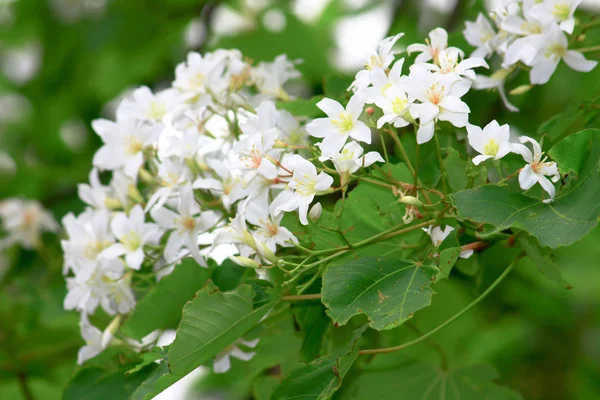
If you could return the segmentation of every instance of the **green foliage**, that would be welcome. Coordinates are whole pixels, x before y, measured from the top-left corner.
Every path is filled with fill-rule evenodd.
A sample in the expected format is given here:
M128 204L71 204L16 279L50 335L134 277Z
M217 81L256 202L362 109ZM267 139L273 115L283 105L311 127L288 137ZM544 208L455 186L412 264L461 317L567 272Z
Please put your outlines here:
M174 270L171 274L166 276L139 301L134 311L122 328L123 332L134 339L140 340L156 329L176 328L179 322L181 310L186 302L192 299L194 295L204 284L208 278L208 270L201 267L192 259L185 259Z
M600 131L589 129L565 139L552 148L550 154L557 162L562 173L576 172L576 183L571 179L572 183L561 190L554 202L546 204L524 194L514 192L504 187L496 186L484 186L476 189L457 192L450 196L461 217L491 224L495 228L480 235L486 238L510 227L522 229L537 237L542 245L554 248L569 245L580 239L596 226L600 210L599 205L593 200L600 195Z
M272 308L276 300L274 295L272 301L257 308L253 306L254 291L247 285L241 285L234 292L222 293L210 282L206 287L199 291L193 300L184 306L182 319L177 331L177 335L169 350L168 356L169 364L169 369L172 373L185 375L197 367L210 360L228 346L232 344L246 333Z
M366 328L362 327L355 330L348 342L342 345L340 349L333 354L318 359L308 364L300 366L291 371L289 375L276 387L271 397L272 400L296 399L325 399L329 398L340 388L343 379L351 367L358 357L358 348L356 348L356 342Z
M368 317L370 326L374 329L389 329L397 326L410 319L415 312L429 305L433 291L429 286L433 271L416 262L370 257L365 257L352 262L330 267L325 273L323 277L322 301L328 309L327 313L336 325L345 325L352 316L363 313Z
M523 398L517 393L494 383L498 376L497 372L491 367L484 365L474 365L446 371L437 369L408 357L400 357L388 363L378 362L366 366L357 379L354 379L348 387L344 389L339 399L343 400L373 398L384 400L398 399L400 394L404 398L429 400L437 399L460 400L476 400L484 398L494 400L515 400Z

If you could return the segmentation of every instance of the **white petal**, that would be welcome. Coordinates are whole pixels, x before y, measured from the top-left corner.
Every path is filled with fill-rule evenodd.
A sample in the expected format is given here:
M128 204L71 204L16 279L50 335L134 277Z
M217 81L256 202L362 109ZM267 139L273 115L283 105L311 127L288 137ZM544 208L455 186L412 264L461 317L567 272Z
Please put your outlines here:
M350 136L356 140L370 144L372 136L371 131L362 121L355 121L354 129L350 132Z
M478 165L486 160L490 158L492 158L492 156L488 155L477 155L477 156L472 159L474 160L472 160L475 165Z
M317 107L321 109L328 117L333 118L337 118L346 111L342 105L338 102L332 99L325 98L317 103Z
M559 61L546 60L548 61L543 61L534 65L530 72L530 79L532 84L546 84L556 69Z
M587 60L582 53L575 51L569 50L564 55L563 59L568 66L573 69L579 71L584 72L588 72L595 68L598 63L597 61Z
M521 189L526 190L530 189L537 181L537 177L530 164L527 164L521 171L518 178Z
M545 202L549 202L553 200L555 196L556 190L554 186L551 181L544 176L540 174L536 174L536 176L537 180L545 191L550 195L550 199Z
M429 141L433 138L435 125L433 121L426 124L421 124L417 132L417 144L421 144L425 143Z

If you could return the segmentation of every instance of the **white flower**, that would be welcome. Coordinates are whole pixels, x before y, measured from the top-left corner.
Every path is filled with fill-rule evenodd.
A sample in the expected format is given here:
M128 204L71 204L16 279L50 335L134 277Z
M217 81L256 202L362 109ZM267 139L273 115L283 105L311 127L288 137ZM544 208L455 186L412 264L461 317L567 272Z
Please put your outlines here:
M215 193L220 199L226 209L230 210L232 204L241 199L247 196L246 184L243 180L240 170L231 169L231 165L225 160L215 159L207 159L208 166L214 171L216 178L199 178L193 182L193 188L198 189L205 189Z
M364 68L371 70L377 68L385 69L389 67L393 61L395 52L393 51L393 47L399 38L401 38L405 33L399 33L399 34L382 39L378 44L374 53L370 55Z
M287 247L292 247L294 242L297 243L297 239L287 228L280 226L284 213L276 215L275 211L279 205L285 203L293 195L288 191L284 191L273 200L268 209L266 209L259 204L251 201L247 204L245 217L248 222L256 227L252 233L256 242L261 243L266 246L272 253L276 253L276 245Z
M468 121L469 106L460 99L470 88L470 81L463 79L451 74L434 74L422 69L413 69L406 84L407 93L422 103L420 104L415 103L410 106L410 114L415 118L419 118L420 125L417 134L417 144L427 143L433 137L436 120L447 121L457 127L464 127Z
M377 128L380 129L384 124L388 123L396 127L403 127L409 125L413 119L409 111L409 107L412 103L404 90L399 85L393 85L385 91L385 95L382 95L376 98L375 105L383 111L383 116L378 119L377 124Z
M555 162L546 162L547 157L542 158L543 154L540 144L535 140L526 136L522 136L519 141L522 143L530 142L533 148L533 153L525 145L514 145L516 152L522 155L524 159L528 164L523 167L519 174L519 183L522 190L527 190L534 186L538 182L546 192L550 195L550 199L544 200L545 204L551 202L554 198L556 191L552 182L557 182L560 178L560 174L557 166ZM551 181L545 177L551 176Z
M145 223L144 212L140 205L136 205L131 210L128 217L125 213L117 213L113 218L111 222L111 230L119 242L102 251L100 255L109 258L115 258L124 255L127 266L133 269L140 269L144 258L144 253L143 248L145 244L154 240L158 233L158 225L151 223Z
M442 243L455 229L455 227L447 226L443 229L439 226L430 226L423 229L430 237L435 248L439 247ZM465 259L471 257L474 252L473 250L464 250L466 251L461 251L459 257Z
M183 159L175 157L170 157L163 160L158 166L158 175L156 179L161 186L149 199L145 208L145 211L155 208L161 207L169 198L175 192L182 186L190 181L193 177L193 175Z
M250 341L246 341L242 339L238 339L235 343L229 346L216 356L213 362L213 369L215 373L222 373L227 372L230 368L230 356L244 361L248 361L254 357L255 353L253 352L245 352L241 350L238 346L238 343L246 347L250 348L254 348L258 345L259 339L257 339Z
M323 172L317 175L316 167L310 162L297 155L293 155L288 160L288 165L293 171L293 176L291 181L288 185L289 188L294 190L293 196L286 202L278 206L275 210L275 215L283 211L289 212L298 209L300 220L303 225L308 225L307 215L309 206L318 192L324 191L330 188L333 182L332 177Z
M287 96L283 87L288 80L300 77L300 73L294 66L300 62L288 60L286 55L278 55L273 62L268 63L262 62L252 69L251 76L253 81L261 93L270 97L286 98Z
M217 215L211 211L205 211L201 212L194 198L193 191L189 184L182 187L176 213L166 208L152 209L151 214L155 221L163 228L172 231L166 244L164 251L164 257L169 263L175 260L180 249L185 246L199 264L203 266L207 266L204 258L200 253L198 243L198 237L200 233L203 233L214 227L218 219Z
M381 97L387 97L389 90L393 87L403 88L403 83L407 78L406 76L402 76L402 70L405 59L403 58L396 62L388 72L380 68L377 68L370 71L370 83L373 85L366 90L367 103L373 103Z
M32 249L40 245L41 234L44 232L55 232L59 229L58 225L50 213L44 209L40 203L34 200L11 199L7 199L0 202L0 216L2 219L2 226L9 236L0 240L0 249L14 243L19 243L25 248Z
M102 139L105 144L94 154L93 165L101 169L114 170L118 168L123 168L125 174L135 179L142 164L144 159L143 150L147 147L154 144L162 129L162 125L144 125L131 118L124 118L122 112L118 112L117 122L102 119L92 120L92 127Z
M77 363L80 365L86 361L93 358L104 350L105 346L102 346L102 337L103 333L89 322L87 315L84 311L83 313L81 313L79 326L80 326L81 335L85 341L85 345L78 350Z
M244 177L245 182L248 183L258 174L268 179L275 179L278 174L278 170L275 164L282 150L273 148L279 136L279 131L276 127L276 110L272 102L263 102L257 109L257 116L251 116L246 124L242 125L242 128L249 136L234 144L234 151L239 157L239 167L245 172Z
M284 110L277 111L277 119L276 123L281 132L280 140L289 145L296 146L304 146L308 144L308 134L305 128L301 126L298 120L290 113Z
M378 152L373 151L363 155L364 150L357 142L351 141L345 145L341 152L334 154L331 158L337 171L342 175L345 174L351 174L355 172L360 168L364 168L369 166L376 162L384 162L384 160Z
M588 72L595 68L598 62L585 59L582 53L572 50L567 50L568 42L564 33L555 27L549 31L544 37L543 46L529 65L533 65L530 74L531 83L536 84L543 84L547 82L554 72L561 59L570 67L575 70L583 72Z
M407 47L408 53L419 52L420 54L415 58L415 63L423 63L431 60L435 63L437 63L438 55L440 52L448 47L448 33L442 28L436 28L429 33L429 40L426 38L426 44L413 44Z
M462 57L461 52L454 48L449 48L438 53L438 64L420 64L422 65L426 65L433 71L443 74L447 74L454 73L460 76L475 80L475 72L471 69L479 67L483 67L488 68L488 65L483 58L473 57L465 59L461 59Z
M477 165L490 158L496 160L500 159L513 150L513 146L509 141L510 137L510 129L507 124L500 126L497 121L493 120L482 129L477 126L469 124L466 126L468 134L468 141L471 147L480 154L473 158L473 163Z
M471 57L487 57L493 53L495 49L493 42L496 32L488 20L484 15L480 13L475 22L466 21L465 25L466 27L463 31L464 37L469 44L477 48L471 55Z
M317 105L321 110L327 114L328 118L319 118L312 121L305 127L311 136L324 139L319 145L323 156L329 156L339 151L344 145L349 137L362 142L371 143L371 131L363 122L358 120L362 112L365 102L364 94L356 93L349 101L345 109L341 104L334 100L326 98L322 99Z
M559 24L560 29L569 34L573 33L573 31L575 24L575 19L573 15L577 7L581 4L582 0L543 0L532 6L530 10L531 15L540 20L547 21L551 21Z
M143 86L133 91L133 100L125 99L120 106L125 114L143 121L156 122L162 122L167 113L175 111L176 106L180 103L180 94L173 89L169 89L153 94L151 90L147 87Z
M256 244L254 238L249 231L246 224L246 208L250 200L248 199L239 205L236 216L232 219L231 219L229 224L219 231L214 241L214 245L225 244L235 244L240 255L245 258L250 257L256 250Z
M371 83L371 71L378 70L383 70L387 69L394 59L395 52L393 51L393 47L399 38L405 34L401 33L396 35L385 38L379 42L375 52L370 55L365 64L365 68L357 73L354 80L349 89L355 92L363 92Z
M195 52L190 52L187 57L187 62L179 64L176 68L175 73L176 78L173 83L173 87L181 91L192 95L204 93L211 91L218 93L225 89L229 84L228 80L223 77L223 73L225 68L225 62L223 57L208 53L203 56Z
M87 212L80 215L76 218L73 214L69 213L63 218L62 223L68 236L68 240L62 240L61 243L65 256L65 267L62 273L66 274L70 267L77 275L84 274L86 279L93 273L95 268L99 261L99 256L102 251L110 246L114 243L114 238L109 229L110 214L105 210L98 210L100 211Z

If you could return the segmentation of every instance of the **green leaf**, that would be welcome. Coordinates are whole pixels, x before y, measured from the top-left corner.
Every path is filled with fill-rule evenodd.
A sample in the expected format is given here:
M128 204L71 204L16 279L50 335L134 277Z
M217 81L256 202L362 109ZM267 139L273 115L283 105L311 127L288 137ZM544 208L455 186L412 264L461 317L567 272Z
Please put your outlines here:
M104 400L108 399L115 400L128 400L140 384L149 376L153 373L157 366L151 365L131 374L125 373L136 365L130 364L121 368L117 369L110 368L88 367L81 369L68 384L63 395L63 400L78 400L82 399L91 400Z
M343 378L356 360L358 356L358 348L355 344L365 330L366 325L354 331L351 339L341 354L322 357L308 364L301 365L292 371L281 383L274 391L271 400L278 400L293 399L297 400L322 399L327 399L340 388Z
M415 312L431 304L431 297L434 293L430 286L434 271L419 264L411 261L404 261L373 257L365 257L342 265L332 266L327 269L323 277L322 301L328 309L327 313L336 324L344 326L353 315L364 314L368 317L370 327L380 330L393 328L400 325L412 317Z
M485 186L472 190L466 190L455 193L450 196L461 217L491 224L495 229L482 235L482 238L512 227L523 229L539 239L541 245L553 248L570 245L580 239L596 226L600 212L600 204L597 200L600 196L600 130L588 129L564 139L548 152L558 164L562 173L575 173L576 176L570 178L570 184L563 189L552 203L547 204L521 193L513 192L504 187L494 186Z
M293 309L295 313L297 321L303 331L304 335L301 351L305 361L310 361L314 359L318 356L321 349L324 335L327 329L331 324L331 320L327 317L322 303L312 304L309 302L297 302L300 304L294 304Z
M570 104L564 111L556 115L545 122L539 127L538 132L541 135L547 135L550 140L556 141L566 136L575 131L594 126L600 116L600 109L594 107L600 100L600 96L596 96L592 100L581 103Z
M181 317L181 310L186 302L190 300L199 289L203 287L208 277L208 271L200 266L193 259L184 259L181 264L176 266L172 273L160 280L137 304L131 316L122 327L123 332L130 337L139 340L154 330L172 328L176 327Z
M448 278L452 270L460 255L460 244L457 237L457 230L455 230L442 242L439 248L439 254L438 265L439 271L435 278L436 282L442 279Z
M570 290L573 286L567 282L562 276L560 271L555 263L547 257L543 255L539 246L532 237L527 237L523 235L518 238L518 241L521 246L541 273L549 279Z
M152 365L157 360L165 359L166 355L166 351L160 347L154 347L151 352L147 352L142 354L142 362L137 365L126 373L130 374L137 372L143 368L148 365Z
M186 375L181 375L171 374L169 370L167 362L162 362L136 389L132 395L130 400L150 400L184 377Z
M467 162L461 158L459 153L453 148L449 147L446 149L449 155L442 161L446 172L448 183L453 192L464 189L468 183L468 175L466 174L467 166Z
M514 400L521 399L521 395L510 389L498 385L493 382L498 378L497 372L491 367L487 365L473 365L445 371L441 370L407 357L397 357L393 365L385 365L381 362L367 365L357 379L351 381L350 385L344 388L339 397L340 400L365 399L389 400L404 399L435 400L443 399L450 400Z
M278 298L274 295L271 301L257 308L253 307L254 290L248 285L241 285L234 292L223 293L217 290L213 284L209 283L206 287L199 291L193 300L185 305L181 322L178 328L175 341L171 344L168 355L170 371L175 374L185 374L210 360L229 345L233 343L258 323L263 316L272 308Z

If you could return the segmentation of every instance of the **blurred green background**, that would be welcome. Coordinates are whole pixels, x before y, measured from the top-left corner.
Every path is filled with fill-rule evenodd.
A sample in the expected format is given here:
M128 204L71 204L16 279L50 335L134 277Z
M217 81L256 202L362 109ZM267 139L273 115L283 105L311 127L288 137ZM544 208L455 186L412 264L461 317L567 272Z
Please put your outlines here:
M361 0L241 1L210 2L195 0L0 0L0 198L24 197L37 199L59 219L69 211L80 212L84 205L78 200L76 184L87 180L92 158L101 141L90 129L91 119L111 116L118 98L137 86L164 87L172 81L174 68L190 50L207 51L218 47L237 48L253 61L270 60L280 53L305 61L298 66L305 76L294 92L307 95L323 93L323 84L345 86L379 39L387 34L406 32L401 44L421 42L431 28L442 25L452 33L451 44L470 50L460 35L465 19L474 19L484 6L481 0L377 1ZM490 361L499 371L502 380L522 392L527 399L600 399L600 245L600 228L580 242L555 252L555 258L566 280L575 286L568 291L546 280L529 261L523 260L514 275L481 307L435 337L464 361ZM65 290L60 247L55 237L49 236L39 254L11 247L0 258L0 399L25 399L22 388L25 379L35 399L58 399L75 366L76 352L83 343L78 332L78 314L61 310ZM521 109L521 113L509 113L496 93L470 92L465 99L472 109L471 122L483 126L492 119L511 124L525 134L537 137L545 133L545 147L585 126L600 127L600 112L589 107L600 99L600 69L584 75L561 65L549 83L510 100ZM480 280L464 278L448 283L421 318L424 325L435 322L467 303L474 286L484 284ZM242 376L231 375L205 379L196 389L200 393L221 393L221 398L248 398L248 387ZM600 26L575 42L574 48L600 44ZM495 253L491 250L473 261L492 269ZM588 8L577 16L586 21L596 17ZM521 76L513 88L528 80ZM478 266L463 265L465 271ZM598 51L589 58L600 59Z

